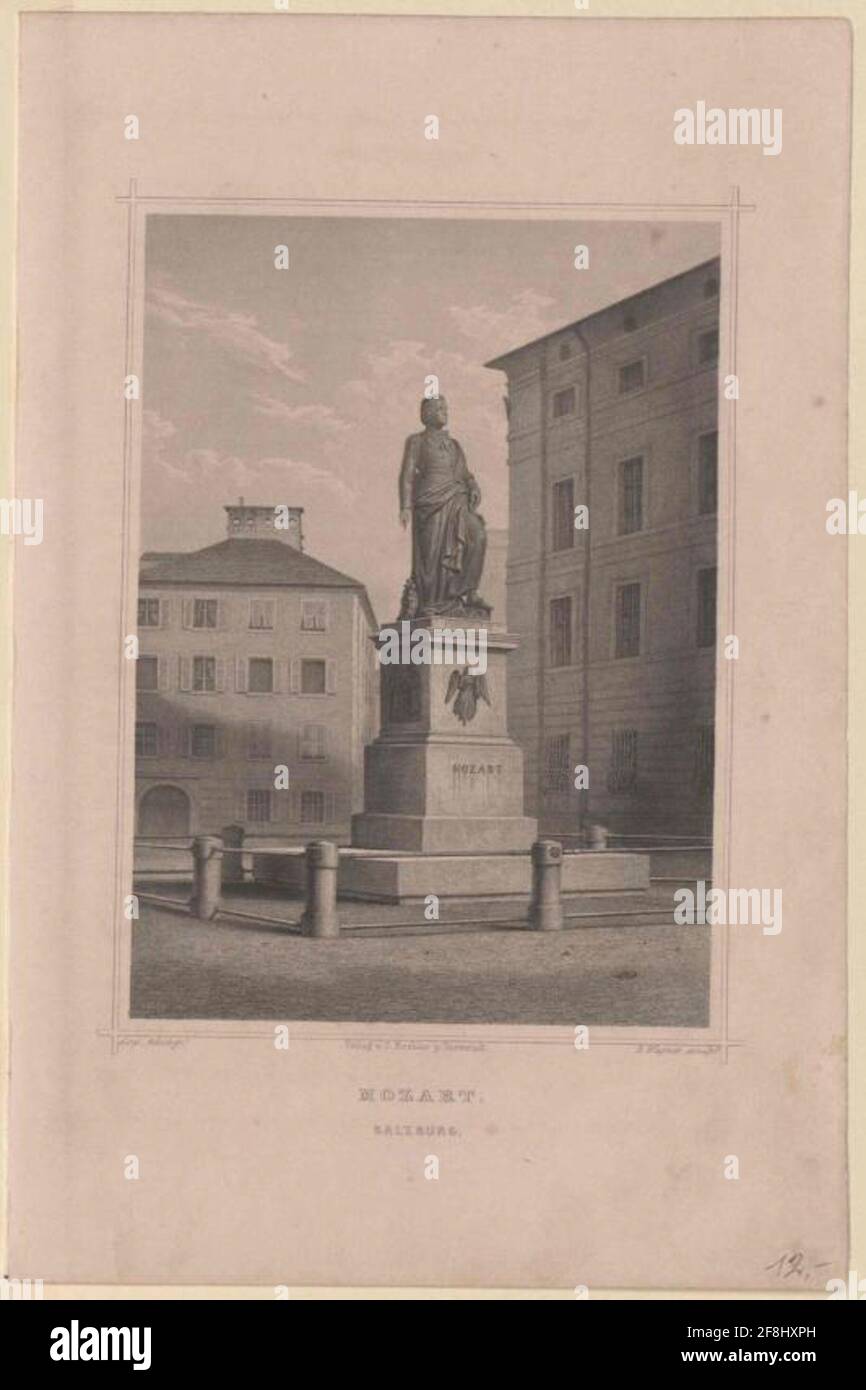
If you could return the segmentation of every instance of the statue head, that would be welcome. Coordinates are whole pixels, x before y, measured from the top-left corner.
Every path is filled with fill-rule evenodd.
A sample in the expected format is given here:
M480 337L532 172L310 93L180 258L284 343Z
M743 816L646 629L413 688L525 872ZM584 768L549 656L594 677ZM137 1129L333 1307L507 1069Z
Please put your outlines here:
M445 396L439 396L421 399L420 414L422 424L436 428L444 428L448 420L448 410Z

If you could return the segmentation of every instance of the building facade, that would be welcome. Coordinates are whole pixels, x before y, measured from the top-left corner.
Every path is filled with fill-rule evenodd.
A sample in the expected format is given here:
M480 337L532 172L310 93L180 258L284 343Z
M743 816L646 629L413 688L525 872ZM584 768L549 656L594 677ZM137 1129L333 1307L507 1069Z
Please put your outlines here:
M304 554L300 509L243 506L227 506L227 540L192 553L144 554L139 577L136 743L136 835L139 840L183 839L240 825L250 845L301 843L321 835L347 842L352 815L363 804L363 748L378 732L378 672L372 635L377 627L364 585Z
M712 260L487 363L508 377L510 524L507 589L509 628L522 639L509 671L509 731L526 752L526 805L546 833L574 834L591 821L637 839L676 835L710 837L712 830L716 630L719 260Z

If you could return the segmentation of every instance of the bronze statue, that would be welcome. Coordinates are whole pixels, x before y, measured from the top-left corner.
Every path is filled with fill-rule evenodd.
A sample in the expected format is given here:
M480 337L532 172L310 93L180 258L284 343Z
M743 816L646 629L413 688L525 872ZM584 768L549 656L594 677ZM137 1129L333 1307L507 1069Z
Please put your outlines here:
M399 483L400 521L404 529L412 522L412 573L403 594L400 617L422 617L437 613L460 614L488 618L491 610L477 591L486 551L486 525L478 510L482 493L469 469L461 446L447 430L448 411L444 396L422 399L420 413L424 429L406 439Z

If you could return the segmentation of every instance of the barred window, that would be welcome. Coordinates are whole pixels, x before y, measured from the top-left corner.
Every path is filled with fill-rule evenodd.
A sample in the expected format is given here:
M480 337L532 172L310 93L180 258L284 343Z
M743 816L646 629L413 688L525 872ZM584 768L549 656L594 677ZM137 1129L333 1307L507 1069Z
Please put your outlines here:
M619 587L616 592L615 631L615 658L633 657L640 654L641 622L641 583L628 583Z
M567 791L571 784L571 773L570 734L566 733L549 736L545 741L544 790L550 792Z
M550 638L550 666L555 667L571 666L573 660L572 647L572 600L570 596L563 596L551 600L549 610Z
M325 824L325 793L320 790L307 789L302 791L300 808L302 824Z
M621 729L612 731L611 758L608 777L608 790L619 791L633 788L637 781L638 759L638 731L634 729Z
M135 728L135 757L152 757L158 754L158 732L156 723L137 722Z
M573 548L574 542L574 524L575 518L574 481L571 477L554 482L552 503L553 523L552 549L556 551Z
M715 646L716 632L717 568L709 567L698 571L697 580L698 586L697 621L697 645L702 648Z
M714 431L700 435L698 443L699 447L698 468L698 509L700 514L714 514L717 510L717 473L718 433Z
M259 823L265 823L271 821L271 789L252 789L247 791L247 821Z
M190 746L191 757L209 759L214 757L216 749L216 731L215 726L208 724L194 724L191 729Z
M326 757L326 728L321 724L307 723L302 726L301 735L301 758L305 760L320 760Z
M619 485L618 530L621 535L630 534L641 531L643 527L643 481L644 463L642 455L623 460L619 466Z
M623 394L643 388L646 379L645 360L641 358L623 365L619 368L618 385L619 393Z

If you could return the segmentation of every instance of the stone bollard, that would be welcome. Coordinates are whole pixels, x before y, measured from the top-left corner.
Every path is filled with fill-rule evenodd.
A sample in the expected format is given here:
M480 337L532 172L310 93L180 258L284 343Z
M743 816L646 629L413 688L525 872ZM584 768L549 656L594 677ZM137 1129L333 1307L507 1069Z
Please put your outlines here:
M605 850L608 846L608 831L606 827L598 824L591 824L588 828L588 833L589 847L594 850Z
M308 844L306 851L307 885L307 905L301 921L303 935L319 938L337 938L341 932L337 908L337 884L339 860L339 850L336 844L325 841L314 841Z
M230 853L224 852L221 869L221 880L223 885L244 883L245 877L242 852L245 832L243 826L236 824L231 824L223 828L222 833L223 846L225 851L233 850L238 852Z
M222 855L223 855L223 842L218 836L203 835L195 837L193 844L195 879L194 893L191 902L191 909L196 916L204 920L210 920L215 916L220 906Z
M540 931L560 930L563 926L563 917L561 896L562 848L560 842L552 840L540 840L533 843L531 850L532 868L532 899L529 912L529 924L532 929Z

